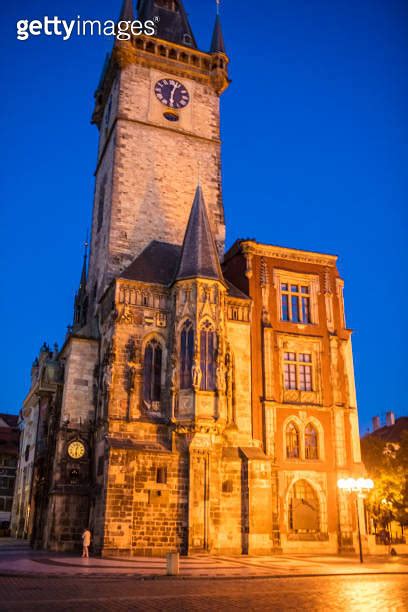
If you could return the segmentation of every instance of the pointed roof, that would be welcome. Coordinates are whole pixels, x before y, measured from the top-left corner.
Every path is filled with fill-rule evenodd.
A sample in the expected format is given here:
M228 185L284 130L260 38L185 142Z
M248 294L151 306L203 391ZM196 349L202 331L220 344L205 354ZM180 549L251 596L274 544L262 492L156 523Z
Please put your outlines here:
M87 277L87 251L85 250L83 261L83 265L82 267L80 283L79 288L79 292L83 291L86 287Z
M138 12L138 17L141 21L150 20L154 20L155 16L160 19L155 22L156 28L156 37L165 40L197 49L197 46L182 0L160 0L160 3L153 0L138 0L137 8Z
M205 204L202 190L200 185L198 185L195 195L184 239L176 280L201 277L214 279L224 281L221 269L217 250L211 229Z
M224 39L221 26L221 22L219 14L217 13L214 27L211 44L210 51L212 53L222 53L226 54Z
M133 7L133 0L123 0L123 2L121 12L119 17L119 21L132 21L132 23L135 19Z

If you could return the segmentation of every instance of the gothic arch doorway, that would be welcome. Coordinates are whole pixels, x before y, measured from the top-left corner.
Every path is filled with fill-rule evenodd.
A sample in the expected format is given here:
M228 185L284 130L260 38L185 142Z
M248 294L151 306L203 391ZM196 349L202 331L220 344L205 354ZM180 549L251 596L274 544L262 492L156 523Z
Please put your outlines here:
M289 530L293 533L318 533L320 530L320 512L318 495L310 484L305 480L299 480L293 484L289 497Z

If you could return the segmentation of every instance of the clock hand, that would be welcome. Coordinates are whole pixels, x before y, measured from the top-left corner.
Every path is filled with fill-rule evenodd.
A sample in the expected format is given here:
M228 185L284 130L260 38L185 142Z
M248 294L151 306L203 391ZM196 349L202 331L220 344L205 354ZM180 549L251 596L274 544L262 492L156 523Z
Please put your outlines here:
M179 86L178 84L175 84L172 90L169 101L171 106L172 105L174 104L174 94L176 90Z

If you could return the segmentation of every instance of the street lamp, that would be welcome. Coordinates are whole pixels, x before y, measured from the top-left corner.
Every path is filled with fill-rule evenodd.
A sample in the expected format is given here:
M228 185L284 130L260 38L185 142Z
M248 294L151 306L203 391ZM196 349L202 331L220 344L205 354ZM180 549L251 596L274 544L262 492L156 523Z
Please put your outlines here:
M356 479L352 478L339 479L337 483L338 488L342 490L346 491L350 493L355 493L358 534L360 562L363 563L363 556L361 534L359 513L358 502L358 497L363 498L366 491L373 489L374 485L373 481L371 479L361 478Z

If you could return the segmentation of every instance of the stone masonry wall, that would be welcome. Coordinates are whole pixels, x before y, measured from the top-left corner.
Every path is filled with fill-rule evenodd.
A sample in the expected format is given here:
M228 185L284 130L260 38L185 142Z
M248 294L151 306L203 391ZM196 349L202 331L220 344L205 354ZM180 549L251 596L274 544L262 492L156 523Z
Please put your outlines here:
M97 173L93 219L92 246L88 286L92 288L98 283L98 298L112 278L129 265L152 240L162 240L178 244L182 243L197 183L201 182L213 229L221 254L225 238L225 229L221 190L221 169L219 131L219 98L211 88L183 77L182 81L190 92L190 104L180 112L180 122L169 122L162 116L166 108L157 99L154 93L154 85L159 78L176 77L134 63L121 71L119 89L116 83L113 89L110 117L101 127L101 141L107 139L107 144L100 147L101 156ZM97 211L101 186L108 175L104 209L104 228L97 233ZM112 192L109 173L113 171ZM118 120L115 126L113 116Z
M103 554L119 553L152 556L161 556L170 551L185 550L187 523L187 463L184 457L176 453L134 452L130 450L111 450L105 518L105 536Z

